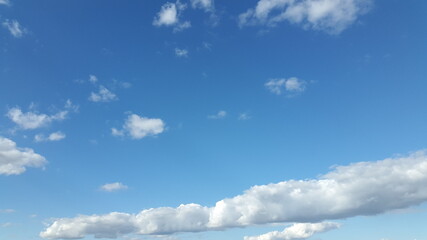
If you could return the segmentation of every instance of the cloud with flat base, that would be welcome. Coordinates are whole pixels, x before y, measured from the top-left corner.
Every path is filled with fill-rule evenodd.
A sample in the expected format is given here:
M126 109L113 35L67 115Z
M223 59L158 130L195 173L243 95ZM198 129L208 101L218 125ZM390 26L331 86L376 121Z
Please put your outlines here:
M427 201L427 151L422 150L409 155L372 162L360 162L344 166L337 166L329 172L315 179L291 180L264 185L255 186L234 197L220 200L213 206L209 207L193 203L181 205L177 207L163 207L146 209L136 214L114 212L103 215L80 215L74 218L59 218L55 220L39 235L44 238L58 239L82 238L89 235L114 238L126 234L155 235L166 235L182 232L197 232L228 229L279 223L318 223L323 221L353 217L381 214L391 210L407 208ZM309 233L336 227L333 223L323 228L316 225L309 225L304 228ZM291 230L286 230L281 233L267 234L277 236L290 235ZM301 229L298 225L290 229Z

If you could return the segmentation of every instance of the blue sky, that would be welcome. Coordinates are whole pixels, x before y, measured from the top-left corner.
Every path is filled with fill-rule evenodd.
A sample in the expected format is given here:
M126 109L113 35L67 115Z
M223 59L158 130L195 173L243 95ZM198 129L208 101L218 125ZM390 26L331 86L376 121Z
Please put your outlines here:
M254 0L246 1L202 0L171 1L49 0L40 1L0 0L0 238L13 240L92 238L129 240L154 239L293 240L297 239L350 240L427 240L424 224L427 214L427 107L427 23L427 2L394 0Z

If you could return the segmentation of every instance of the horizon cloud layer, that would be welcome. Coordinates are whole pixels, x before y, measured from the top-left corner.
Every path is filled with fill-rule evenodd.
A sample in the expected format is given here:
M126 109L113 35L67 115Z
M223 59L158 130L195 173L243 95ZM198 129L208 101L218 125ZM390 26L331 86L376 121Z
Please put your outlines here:
M137 214L133 214L113 212L105 215L80 215L74 218L60 218L56 220L40 234L41 237L51 239L62 239L82 238L89 234L96 237L115 238L124 234L158 235L182 232L197 232L265 224L298 222L303 223L314 223L326 220L340 219L363 215L373 215L383 213L391 210L406 208L427 201L427 151L422 150L403 157L390 158L374 162L360 162L344 166L339 166L316 179L302 180L290 180L272 184L253 186L240 195L218 201L213 207L208 207L197 204L183 204L176 208L168 207L153 208L144 210Z

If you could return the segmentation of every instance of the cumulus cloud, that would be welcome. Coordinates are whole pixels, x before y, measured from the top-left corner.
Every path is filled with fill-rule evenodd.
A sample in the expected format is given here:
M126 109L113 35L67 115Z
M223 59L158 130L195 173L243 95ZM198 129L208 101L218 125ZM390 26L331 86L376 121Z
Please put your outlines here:
M31 167L40 168L47 164L46 159L42 156L34 152L33 149L27 148L17 148L16 143L9 139L0 136L0 175L17 175L21 174L25 172L27 167Z
M66 136L65 134L59 131L57 132L52 133L46 137L42 134L39 134L35 135L34 139L36 142L51 141L59 141L65 138Z
M17 20L11 20L7 19L2 23L3 27L4 27L9 30L13 37L17 38L21 38L27 31L25 28L23 28Z
M175 48L175 55L179 57L188 57L188 53L189 53L187 49L183 49Z
M222 110L219 111L219 112L213 115L209 115L208 118L211 119L222 119L226 117L227 113L226 111Z
M278 95L282 94L283 90L284 90L288 93L289 93L293 94L302 92L305 90L307 83L304 81L295 77L292 77L292 78L285 79L287 78L277 79L272 79L265 83L265 86L269 91Z
M310 237L317 233L319 233L339 228L340 224L332 222L323 222L321 223L296 223L289 227L285 228L282 232L276 231L270 232L262 235L256 236L245 236L243 240L290 240L305 239Z
M113 183L108 183L101 186L100 188L102 191L111 192L122 190L125 190L129 187L119 182L115 182Z
M162 26L173 27L175 33L176 32L181 31L187 28L191 27L191 23L188 21L183 21L180 19L183 11L187 8L187 4L182 4L179 0L174 3L168 2L163 5L160 10L157 14L153 21L153 25L158 27Z
M50 124L51 122L64 120L67 116L69 112L68 110L64 110L57 113L53 115L42 114L35 111L23 112L19 107L15 107L10 109L6 115L7 117L21 128L24 129L34 129L46 126Z
M101 85L100 87L99 85L99 89L97 93L91 92L89 99L90 101L95 102L109 102L113 101L118 100L118 98L115 94L105 87Z
M255 186L247 190L243 194L218 201L213 207L207 207L196 204L190 204L182 205L176 208L164 207L144 210L137 214L113 213L104 215L80 216L73 218L61 218L54 221L40 236L44 238L81 238L88 235L116 237L121 234L139 234L146 235L169 234L179 232L194 232L264 224L297 222L302 223L312 223L334 219L340 219L363 215L373 215L383 213L391 210L406 208L427 201L427 151L420 151L407 156L392 158L374 162L361 162L345 166L338 166L328 173L315 179L285 181L273 184ZM296 229L299 229L298 225L290 230L280 234L289 234Z
M148 136L155 136L161 133L165 130L165 124L163 120L155 118L148 118L139 116L136 114L130 114L126 120L121 130L115 129L117 128L112 128L112 135L117 136L123 136L127 135L134 139L141 139Z
M349 26L355 22L360 15L364 14L371 8L372 0L301 0L297 1L293 0L259 0L255 8L251 8L239 15L239 26L254 25L259 25L274 26L281 22L286 21L291 23L300 25L307 29L312 29L324 31L333 34L339 34Z

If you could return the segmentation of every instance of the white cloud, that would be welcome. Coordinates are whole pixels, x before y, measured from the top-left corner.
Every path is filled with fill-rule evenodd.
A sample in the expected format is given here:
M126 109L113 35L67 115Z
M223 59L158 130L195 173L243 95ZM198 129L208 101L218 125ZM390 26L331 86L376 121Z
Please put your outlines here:
M23 28L17 20L11 20L7 19L1 24L6 28L7 28L12 35L16 38L21 38L27 31L27 30Z
M94 75L89 75L89 82L94 84L98 82L98 78Z
M51 141L59 141L65 138L66 136L65 134L59 131L57 132L51 133L49 136L45 137L44 135L40 134L35 135L34 139L35 139L36 142Z
M80 216L73 218L61 218L54 221L40 236L44 238L81 238L88 235L116 237L121 234L133 234L151 235L204 231L264 224L297 222L310 223L333 219L340 219L364 215L374 215L397 209L401 209L420 204L427 201L427 151L420 151L407 156L387 159L374 162L361 162L345 166L337 166L330 172L315 179L285 181L273 184L255 186L247 190L243 194L218 201L213 207L206 207L196 204L181 205L177 208L163 207L144 210L138 214L112 213L104 215Z
M179 0L174 3L168 2L163 5L157 15L154 19L153 21L153 25L158 27L163 26L175 27L174 28L174 32L182 31L183 30L187 28L191 27L191 23L188 21L181 21L180 16L181 18L182 12L187 8L187 4L181 4Z
M117 96L105 87L101 85L99 88L99 90L97 93L91 92L91 94L89 98L90 101L97 102L109 102L113 101L118 100Z
M22 111L19 107L15 107L10 109L6 115L8 118L18 125L21 129L34 129L46 126L54 121L60 121L65 119L68 115L68 111L66 110L61 111L53 115L42 114L34 111L31 111L24 113Z
M247 120L251 119L251 116L249 114L245 113L240 113L242 114L239 114L238 120Z
M265 83L265 86L269 91L278 95L282 94L283 89L284 90L289 93L297 93L302 92L305 90L306 86L306 82L295 77L291 77L293 78L285 79L286 78L278 79L272 79Z
M26 167L31 167L40 168L47 164L47 162L44 157L36 153L30 148L17 148L16 143L11 140L6 138L0 137L0 175L18 175L26 171Z
M0 0L0 5L10 5L10 1L8 0Z
M108 183L101 186L100 188L102 191L111 192L122 190L126 190L129 187L119 182L115 182L113 183Z
M141 139L148 136L155 136L161 133L165 130L165 124L162 119L150 118L142 117L135 114L130 114L125 122L121 131L115 128L112 128L112 135L117 136L121 136L128 135L134 139Z
M255 8L248 9L246 12L239 15L239 26L252 25L260 25L275 26L278 22L287 21L291 23L301 25L305 28L309 28L317 30L325 31L332 34L338 34L356 21L359 16L365 13L371 8L372 0L302 0L298 1L292 0L259 0Z
M181 57L188 57L188 53L189 53L187 49L183 49L175 48L175 52L176 56Z
M226 117L227 113L226 111L222 110L219 111L219 112L213 115L209 115L208 118L211 119L222 119Z
M339 228L340 224L332 222L324 222L320 223L296 223L289 227L285 228L282 232L276 231L271 232L258 236L244 237L244 240L290 240L305 239L310 237L317 233L319 233Z
M191 0L191 4L192 8L197 8L202 9L208 12L213 11L214 11L214 0Z

